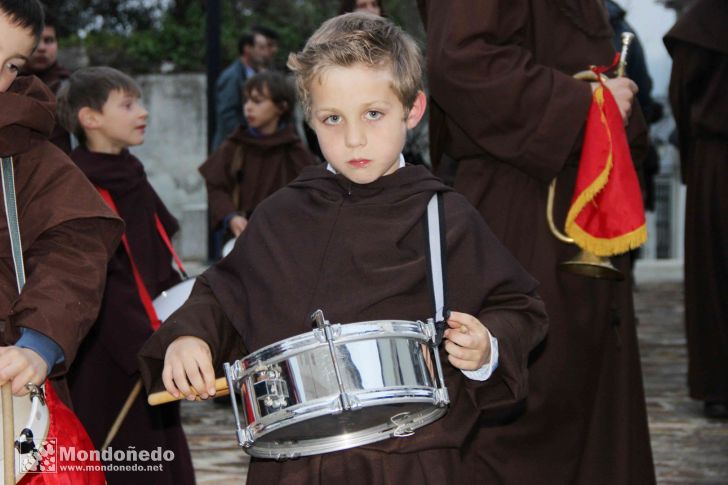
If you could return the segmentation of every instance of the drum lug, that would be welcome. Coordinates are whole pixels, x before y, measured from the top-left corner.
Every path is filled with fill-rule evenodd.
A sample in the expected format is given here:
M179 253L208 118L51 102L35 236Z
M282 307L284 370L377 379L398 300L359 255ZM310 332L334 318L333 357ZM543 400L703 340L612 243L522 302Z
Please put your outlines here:
M414 433L412 419L407 411L393 416L390 419L391 423L396 426L392 432L392 437L405 437L412 436Z
M252 436L252 434L248 428L238 428L236 432L239 444L242 448L247 449L251 447L254 443L254 439Z
M436 331L436 327L433 319L428 319L426 322L418 321L422 330L425 335L431 342L434 346L437 332Z
M37 398L40 402L44 407L46 405L46 401L43 388L31 383L26 384L26 389L30 392L29 396L31 401Z
M447 388L439 388L434 391L435 399L435 405L439 407L444 407L448 405L450 401L449 398L449 394Z
M351 394L345 392L341 394L341 401L342 407L344 411L356 410L362 408L361 401L357 397Z

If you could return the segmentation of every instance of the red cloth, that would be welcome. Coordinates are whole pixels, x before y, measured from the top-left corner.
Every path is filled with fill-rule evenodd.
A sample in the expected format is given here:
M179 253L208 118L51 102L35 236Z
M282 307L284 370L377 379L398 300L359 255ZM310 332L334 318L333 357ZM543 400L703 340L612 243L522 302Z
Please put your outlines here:
M105 476L101 469L101 462L91 459L91 452L95 448L81 423L73 412L59 399L50 382L46 380L45 391L46 401L50 417L50 423L46 443L40 450L42 472L29 472L18 483L22 485L102 485L106 483ZM75 448L75 458L89 456L88 460L67 460L61 461L61 448L71 448Z
M626 137L623 120L611 92L602 85L594 93L586 125L584 140L574 192L565 227L567 234L574 239L577 245L599 256L610 256L623 253L642 245L647 238L642 195Z

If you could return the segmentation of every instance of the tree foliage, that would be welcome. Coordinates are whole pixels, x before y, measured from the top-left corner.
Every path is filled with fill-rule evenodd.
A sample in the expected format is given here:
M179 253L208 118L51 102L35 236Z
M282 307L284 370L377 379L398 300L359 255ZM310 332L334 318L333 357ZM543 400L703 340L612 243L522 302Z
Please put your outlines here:
M85 47L91 63L109 65L135 73L156 72L165 64L178 71L203 71L205 67L206 45L206 14L207 0L46 0L47 4L57 19L57 29L62 38L62 43L82 43ZM300 49L308 37L324 20L337 13L340 0L221 0L222 18L220 27L222 63L227 64L237 56L237 41L242 33L260 25L275 29L281 37L277 65L284 65L288 52ZM421 39L423 34L414 0L386 0L388 16Z

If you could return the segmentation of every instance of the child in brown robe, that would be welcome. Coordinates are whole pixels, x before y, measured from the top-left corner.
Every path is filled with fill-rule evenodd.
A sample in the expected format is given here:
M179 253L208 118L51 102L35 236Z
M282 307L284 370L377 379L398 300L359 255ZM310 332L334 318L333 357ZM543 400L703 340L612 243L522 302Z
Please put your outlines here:
M543 305L536 293L537 284L502 247L474 209L422 166L405 166L401 154L407 131L420 122L427 101L421 89L421 54L412 38L386 19L353 12L328 21L311 37L301 53L290 56L289 66L295 72L307 119L316 133L329 166L307 167L296 180L260 204L231 254L199 278L190 298L142 348L143 374L152 387L162 382L172 395L193 398L200 389L202 399L214 394L214 379L223 362L242 358L245 353L310 330L309 314L320 308L333 323L389 319L424 320L432 316L423 215L433 195L442 194L447 259L448 315L441 358L451 405L443 418L417 430L410 438L388 439L355 448L281 462L254 458L248 471L247 483L376 485L413 483L430 485L471 483L470 465L461 458L483 412L509 406L527 394L527 354L543 337L548 324Z
M39 386L50 374L56 391L65 404L70 404L64 375L73 361L81 340L93 323L100 303L107 263L118 243L122 225L67 156L47 141L55 123L54 113L55 103L52 93L35 77L16 77L31 55L43 29L42 6L35 0L25 1L0 0L0 157L9 161L13 168L19 227L26 281L21 295L18 290L5 206L0 198L0 270L0 385L11 381L13 394L26 395L29 381Z
M292 121L292 114L295 103L294 89L282 74L270 71L252 76L245 84L244 111L247 125L242 123L198 169L206 181L211 227L215 234L216 256L219 256L219 246L231 237L238 237L244 229L250 216L261 201L296 178L303 168L314 163L316 159L305 147L298 136Z
M96 446L101 447L114 421L139 377L136 353L158 324L155 314L144 304L181 280L172 266L171 250L164 240L178 230L177 221L168 211L148 181L142 163L127 150L143 143L148 113L140 103L140 88L130 77L110 67L93 67L76 71L59 93L59 115L65 128L80 140L81 144L70 156L96 187L105 193L108 202L126 223L124 244L120 245L108 266L105 292L99 316L94 327L85 340L69 377L74 406ZM195 483L188 447L180 422L178 405L149 408L142 393L136 400L110 446L113 451L135 448L137 454L145 450L150 453L158 449L173 452L173 460L162 462L159 469L142 471L114 470L106 472L109 484L177 484ZM140 463L114 461L113 465L132 465Z

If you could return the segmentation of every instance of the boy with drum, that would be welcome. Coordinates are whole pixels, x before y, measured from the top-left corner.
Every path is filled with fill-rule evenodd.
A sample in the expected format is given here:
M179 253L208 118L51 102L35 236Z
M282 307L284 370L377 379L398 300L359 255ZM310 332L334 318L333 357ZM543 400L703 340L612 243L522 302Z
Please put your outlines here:
M422 220L432 195L442 194L447 263L446 273L448 318L441 352L450 405L446 416L405 438L393 438L351 449L281 462L253 458L249 468L248 483L304 484L460 484L471 476L462 455L480 418L523 400L527 390L527 361L530 350L543 338L548 324L543 305L536 293L537 284L502 247L471 205L420 166L405 166L400 155L407 131L417 125L424 113L426 101L421 88L421 55L413 39L387 20L366 13L351 13L326 21L309 40L302 52L290 56L289 67L294 71L307 120L316 133L328 166L306 168L296 180L260 204L232 253L199 278L190 298L141 349L142 370L149 386L158 385L160 375L168 392L194 400L196 388L204 399L214 394L214 380L224 362L242 358L247 353L311 329L309 315L320 308L333 323L388 319L424 320L433 316L426 238Z
M78 138L80 145L71 154L71 158L102 195L109 206L120 215L126 225L123 239L108 265L104 296L96 323L84 341L69 376L70 388L75 409L98 449L111 437L110 430L139 379L136 353L160 323L150 300L180 281L180 277L172 265L173 253L168 238L178 230L177 221L169 212L149 182L142 164L128 149L144 142L148 113L141 103L141 91L135 80L111 67L87 67L74 72L59 92L58 111L61 125ZM114 450L134 448L137 453L151 453L159 448L173 452L174 460L157 469L131 470L120 466L106 472L110 484L158 485L194 483L190 454L180 422L178 405L151 408L146 404L144 396L137 394L128 414L108 446ZM137 463L114 461L112 465L133 465Z
M31 470L43 471L39 458L47 437L57 439L57 446L87 452L93 448L83 428L69 409L70 399L64 376L74 360L78 347L95 320L101 300L107 263L118 243L124 225L106 206L93 188L65 154L48 140L55 125L55 100L49 89L36 77L17 77L30 58L43 30L43 10L38 0L0 0L0 152L2 177L0 223L0 385L8 384L14 395L15 420L31 429L16 428L12 435L28 438L18 447L16 479ZM92 459L83 462L61 456L53 464L57 483L104 484L104 474L92 467L98 463ZM31 391L35 413L30 413L31 398L25 396ZM41 386L44 397L39 399L35 386ZM23 410L30 415L28 422L23 419ZM12 471L3 460L6 473ZM33 427L39 422L45 423L41 428Z
M47 140L55 125L55 100L49 89L35 76L16 77L30 58L43 30L43 10L38 0L0 0L0 155L3 159L5 183L14 182L25 284L20 294L15 270L21 259L13 259L5 200L0 214L0 325L3 336L0 346L0 384L11 381L13 394L28 395L27 383L42 384L49 375L54 378L64 375L73 361L82 338L93 324L101 299L107 262L119 241L123 225L105 205L94 189L66 155ZM53 379L55 390L65 402L69 403L67 386L64 379ZM9 200L11 192L5 185L0 192Z

